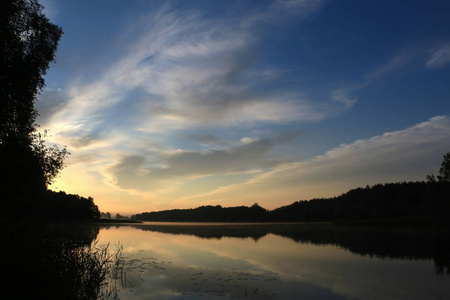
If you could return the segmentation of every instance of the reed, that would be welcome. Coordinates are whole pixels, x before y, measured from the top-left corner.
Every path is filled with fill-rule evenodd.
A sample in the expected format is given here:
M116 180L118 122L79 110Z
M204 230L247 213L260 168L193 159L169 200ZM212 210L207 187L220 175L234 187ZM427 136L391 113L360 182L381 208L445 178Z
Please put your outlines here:
M73 247L73 245L62 245L60 254L53 257L54 261L50 263L57 268L57 280L59 288L55 290L59 298L66 294L67 299L118 299L118 292L116 283L120 276L123 268L122 247L117 245L116 250L112 251L109 244L100 246L97 239L92 245Z
M15 295L13 299L35 299L94 300L118 299L118 286L121 282L124 272L124 262L122 258L122 245L100 244L97 238L99 230L97 226L89 226L66 223L41 224L37 221L18 222L0 221L0 239L2 243L0 250L0 268L7 274L0 282L0 289L6 294Z

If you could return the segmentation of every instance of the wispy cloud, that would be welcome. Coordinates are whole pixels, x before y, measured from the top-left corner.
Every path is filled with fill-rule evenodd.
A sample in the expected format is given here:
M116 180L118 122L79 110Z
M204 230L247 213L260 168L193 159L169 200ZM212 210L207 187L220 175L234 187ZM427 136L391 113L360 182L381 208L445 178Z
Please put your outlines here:
M357 99L356 97L350 98L348 95L348 91L344 89L341 88L341 89L334 90L331 95L331 99L335 101L339 102L343 104L348 108L353 106L356 103Z
M54 114L55 114L64 109L70 99L66 91L59 89L50 89L46 88L39 96L39 100L36 104L36 108L39 113L39 124L45 128L47 128Z
M140 190L152 190L163 181L170 181L182 177L186 179L196 177L244 173L253 172L260 172L264 169L270 168L280 163L272 161L268 155L271 150L278 145L286 143L297 136L296 134L280 135L277 139L259 138L254 139L248 138L243 138L237 145L223 149L213 149L205 152L179 150L166 153L160 153L158 156L160 166L154 167L149 165L150 162L143 156L133 156L133 155L122 157L118 163L109 170L119 187Z
M219 139L213 135L209 134L207 135L191 134L187 134L186 138L200 143L209 144L215 143L219 141Z
M273 10L277 12L283 12L289 14L293 14L305 17L315 12L322 7L326 0L276 0L270 7L269 5L269 10Z
M443 46L433 50L431 54L426 63L426 67L431 68L441 68L450 64L450 43L448 43L444 45Z
M334 101L344 104L346 108L352 107L358 100L357 93L365 89L375 82L393 74L393 73L398 72L405 68L416 58L416 54L411 51L404 51L393 56L383 64L373 69L365 74L361 81L356 83L350 84L346 86L342 86L332 91L330 98Z
M311 16L315 13L320 10L327 1L328 0L275 0L269 5L257 13L254 14L247 17L242 23L243 27L252 26L257 26L263 23L277 23L282 21L289 17L293 17L305 19Z
M201 196L197 196L181 199L179 203L193 201L199 202L216 201L213 203L232 202L234 198L239 199L244 195L248 202L256 201L265 207L272 207L273 199L285 199L287 205L295 199L310 199L316 197L330 197L345 192L349 189L367 185L402 180L406 181L425 180L426 175L436 171L439 167L442 157L450 148L450 118L446 116L440 116L406 129L388 133L368 139L356 141L350 144L344 144L310 160L284 164L276 167L271 171L258 175L244 183L222 187L214 191ZM283 186L283 191L278 190L278 186Z
M234 126L242 123L261 122L273 122L308 119L312 116L320 119L320 114L313 105L300 97L295 100L290 93L270 95L262 94L249 76L258 57L258 52L255 48L255 38L248 32L229 25L223 26L219 22L200 19L192 15L187 23L177 18L176 25L170 33L166 33L162 36L159 32L150 31L150 40L146 33L138 49L146 49L142 53L130 55L120 63L117 72L121 74L116 82L130 89L137 88L145 89L150 96L145 104L149 106L149 113L154 117L153 122L159 119L162 124L165 120L183 122L183 126L220 124L222 126ZM153 111L153 97L163 100L164 109ZM175 17L171 15L163 15L161 20L153 20L152 22L172 23L164 19Z
M414 54L408 51L404 51L395 55L389 59L386 63L366 74L364 84L368 85L372 82L392 73L400 70L406 67L410 63L412 62L415 56Z
M144 16L128 26L127 35L118 38L128 41L122 56L105 68L104 74L95 81L86 83L81 77L59 92L46 91L41 98L40 110L43 116L39 121L52 128L58 128L57 136L70 147L81 148L108 133L104 129L111 131L156 133L202 127L232 127L262 123L279 123L323 120L328 115L327 107L310 100L297 89L275 89L270 92L261 92L261 84L276 84L278 77L273 75L278 71L264 69L261 73L272 75L261 82L254 80L259 68L257 64L259 53L257 49L258 37L250 28L242 28L239 23L231 23L226 19L205 19L202 12L193 10L173 11L169 5L165 5L160 10ZM318 9L323 1L276 1L269 10L297 11L302 16ZM58 101L61 105L52 105ZM120 119L117 112L120 108Z
M331 99L342 103L347 107L351 107L358 101L356 94L378 81L388 77L407 68L417 61L424 59L426 60L425 67L431 69L436 69L445 67L450 64L450 44L447 43L439 47L435 47L431 50L420 47L412 47L394 55L383 64L378 67L373 69L365 74L361 81L356 83L340 87L331 92Z

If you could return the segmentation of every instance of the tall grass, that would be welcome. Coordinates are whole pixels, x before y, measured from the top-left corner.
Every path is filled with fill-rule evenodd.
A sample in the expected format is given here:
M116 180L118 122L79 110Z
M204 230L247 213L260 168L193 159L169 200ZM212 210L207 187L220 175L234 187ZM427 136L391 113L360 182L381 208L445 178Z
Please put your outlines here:
M67 295L65 296L74 299L118 299L116 280L118 279L123 265L123 261L121 257L122 247L118 244L116 250L111 251L109 245L98 246L98 240L91 245L78 247L63 246L59 255L54 256L54 260L51 264L57 267L59 277L57 281L60 286L64 287L63 291L59 289L58 296Z
M0 250L0 268L4 274L0 283L0 288L5 295L9 294L14 295L13 299L53 299L76 300L95 300L118 299L118 290L115 282L120 282L123 271L122 247L118 245L114 247L108 245L100 245L96 237L98 233L98 228L92 227L68 225L59 225L43 226L29 222L27 223L3 223L0 232L0 239L2 243Z

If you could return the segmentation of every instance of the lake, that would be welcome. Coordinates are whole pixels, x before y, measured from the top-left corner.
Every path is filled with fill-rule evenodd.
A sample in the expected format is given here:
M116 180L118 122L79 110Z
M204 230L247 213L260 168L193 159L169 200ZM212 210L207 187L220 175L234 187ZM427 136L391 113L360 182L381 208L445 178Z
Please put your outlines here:
M450 244L448 232L438 232L428 229L356 227L327 224L246 224L145 223L137 225L100 226L98 237L100 244L110 243L112 250L118 242L123 247L124 271L119 288L119 298L124 300L131 299L410 299L450 299L450 277L448 273Z

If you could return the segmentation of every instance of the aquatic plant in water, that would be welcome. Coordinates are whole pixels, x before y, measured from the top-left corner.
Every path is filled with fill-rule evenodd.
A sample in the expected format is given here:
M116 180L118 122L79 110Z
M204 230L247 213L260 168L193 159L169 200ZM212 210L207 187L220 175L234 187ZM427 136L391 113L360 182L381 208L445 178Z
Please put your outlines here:
M62 247L60 255L55 256L52 265L56 266L59 271L59 284L66 287L65 294L72 299L118 299L117 292L116 281L119 277L123 263L121 256L122 248L119 244L115 251L110 251L109 244L98 246L98 240L88 246L76 247Z

